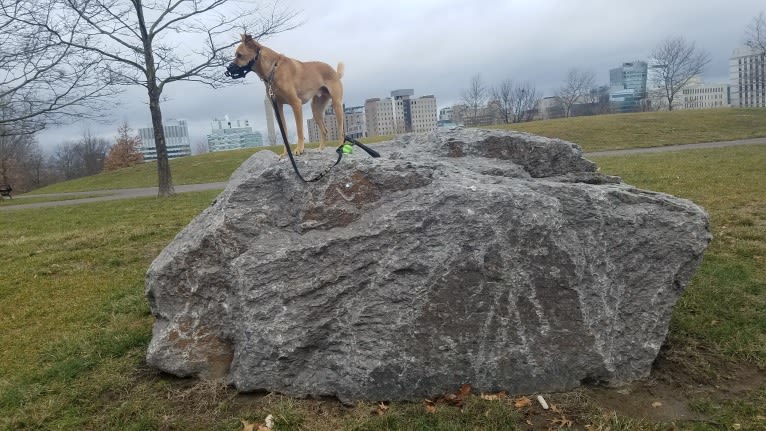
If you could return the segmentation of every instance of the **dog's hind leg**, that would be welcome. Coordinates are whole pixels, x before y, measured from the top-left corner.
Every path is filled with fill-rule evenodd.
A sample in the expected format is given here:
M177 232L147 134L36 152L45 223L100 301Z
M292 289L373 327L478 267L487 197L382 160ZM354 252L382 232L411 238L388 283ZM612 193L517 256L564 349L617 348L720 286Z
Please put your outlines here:
M328 135L328 131L324 119L324 111L330 99L328 93L322 92L312 99L311 107L314 119L320 132L321 138L319 149L322 150L325 146Z
M343 88L341 82L337 81L334 85L327 87L329 94L332 99L332 105L336 115L339 138L339 145L343 145L345 141L344 116L345 118L342 101L343 99Z

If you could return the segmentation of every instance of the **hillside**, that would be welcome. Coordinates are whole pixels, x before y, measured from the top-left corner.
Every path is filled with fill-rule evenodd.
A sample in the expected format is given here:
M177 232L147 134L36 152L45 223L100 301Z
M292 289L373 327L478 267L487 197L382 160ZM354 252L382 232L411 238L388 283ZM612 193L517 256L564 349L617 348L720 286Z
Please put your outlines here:
M659 112L578 117L494 126L498 128L517 130L570 141L581 145L586 152L614 149L636 148L766 137L766 109L720 109L716 110L693 110L669 112ZM204 154L170 161L173 182L177 185L226 181L234 170L245 160L256 151L264 150L281 151L281 147L265 147ZM156 163L146 163L142 165L55 184L35 191L30 194L37 194L147 187L157 186ZM373 137L361 140L367 144L386 140L392 137ZM316 145L306 145L310 148Z

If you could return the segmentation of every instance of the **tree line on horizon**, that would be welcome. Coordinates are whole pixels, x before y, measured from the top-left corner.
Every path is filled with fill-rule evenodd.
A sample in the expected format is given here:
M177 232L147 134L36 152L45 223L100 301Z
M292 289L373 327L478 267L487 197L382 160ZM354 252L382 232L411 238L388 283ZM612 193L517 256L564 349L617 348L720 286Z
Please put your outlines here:
M453 106L453 114L457 121L469 126L486 125L501 122L508 124L533 120L538 117L542 95L529 81L515 83L509 78L496 85L487 85L478 73L471 78L469 86L461 92L461 104ZM640 111L667 109L672 111L679 94L693 78L700 75L711 60L710 54L681 36L672 36L663 40L652 50L649 61L654 72L647 85L652 84L652 94L646 94L636 107ZM548 114L549 118L568 117L575 115L595 115L611 113L616 109L610 101L610 85L596 85L596 75L594 71L574 67L569 69L562 83L556 90ZM745 45L757 52L766 54L766 15L761 11L751 22L745 30ZM574 111L574 107L580 107L579 112Z
M29 134L7 135L0 136L0 184L11 184L16 193L26 192L54 183L93 175L143 163L144 157L140 150L142 141L138 135L133 135L130 127L125 121L119 127L113 140L93 135L89 129L84 130L79 139L66 141L56 146L51 153L46 154L40 147L34 136Z

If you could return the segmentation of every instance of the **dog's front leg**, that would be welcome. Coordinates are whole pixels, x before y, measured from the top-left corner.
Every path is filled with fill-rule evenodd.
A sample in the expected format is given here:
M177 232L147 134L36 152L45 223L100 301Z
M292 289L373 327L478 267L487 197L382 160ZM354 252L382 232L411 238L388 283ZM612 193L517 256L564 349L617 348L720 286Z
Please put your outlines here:
M282 127L284 128L284 132L283 137L287 137L288 135L288 131L286 127L286 120L284 111L284 107L283 103L278 105L279 112L280 118L281 116ZM280 155L279 154L280 159L285 157L287 154L287 149L289 146L289 141L284 143L285 144Z
M290 102L295 118L298 140L294 153L296 156L301 155L304 151L304 137L302 111L302 105L300 100Z

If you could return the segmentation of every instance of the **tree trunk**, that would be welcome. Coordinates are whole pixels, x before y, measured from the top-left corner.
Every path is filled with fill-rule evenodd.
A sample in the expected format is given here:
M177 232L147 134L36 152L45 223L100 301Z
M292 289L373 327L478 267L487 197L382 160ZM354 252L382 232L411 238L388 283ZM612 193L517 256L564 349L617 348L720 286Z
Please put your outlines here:
M154 134L157 157L158 179L158 197L166 197L175 194L173 187L163 126L160 105L161 86L157 82L155 65L152 47L152 37L149 35L144 17L143 8L141 0L131 0L134 6L137 14L140 33L143 44L145 61L145 71L149 100L149 104Z
M149 93L151 117L157 156L158 182L158 197L166 197L175 194L169 163L167 145L166 145L159 98L159 91L152 85L150 85Z

